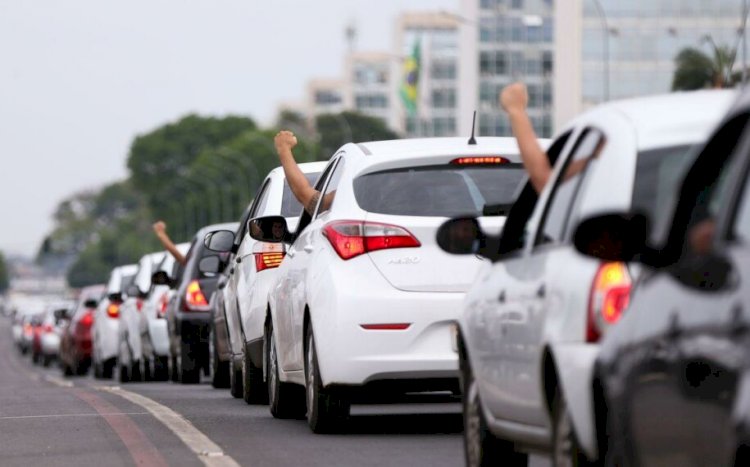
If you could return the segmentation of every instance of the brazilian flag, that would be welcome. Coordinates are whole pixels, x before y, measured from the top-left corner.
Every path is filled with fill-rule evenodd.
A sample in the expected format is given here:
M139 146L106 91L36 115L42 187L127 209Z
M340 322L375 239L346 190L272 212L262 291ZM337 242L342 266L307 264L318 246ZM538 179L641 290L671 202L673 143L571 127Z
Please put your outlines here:
M414 116L417 110L418 86L419 82L420 62L420 58L421 54L419 41L416 41L412 53L404 62L403 79L400 90L400 96L409 115Z

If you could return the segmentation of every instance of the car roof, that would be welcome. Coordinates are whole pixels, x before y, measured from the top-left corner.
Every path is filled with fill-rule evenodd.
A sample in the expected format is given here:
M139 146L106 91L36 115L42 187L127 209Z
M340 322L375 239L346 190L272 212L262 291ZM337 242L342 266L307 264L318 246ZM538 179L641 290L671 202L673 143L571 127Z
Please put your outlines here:
M316 162L311 162L299 163L298 166L302 172L306 174L309 173L322 172L324 168L325 168L329 161L318 161ZM273 174L277 174L284 175L283 171L283 167L280 166L275 168L270 171L269 175Z
M444 155L455 155L456 157L476 155L491 155L507 156L512 162L520 162L519 150L514 137L476 137L476 145L468 145L468 137L437 137L435 138L416 138L358 143L354 145L366 156L377 157L378 162L390 159L412 158L425 156ZM540 142L544 148L549 144L549 140L540 138Z
M136 272L138 267L137 264L130 264L128 265L124 265L116 267L116 268L112 271L117 273L118 274L127 276L128 275L134 275Z
M166 253L166 252L162 250L163 251L154 252L146 254L142 257L140 261L143 261L148 259L149 262L153 263L157 263L161 261Z
M638 150L644 150L684 144L692 144L705 141L727 111L736 97L736 92L732 90L701 90L635 98L611 102L597 106L571 122L568 127L572 127L581 119L595 121L609 113L616 112L622 115L631 123L636 134Z

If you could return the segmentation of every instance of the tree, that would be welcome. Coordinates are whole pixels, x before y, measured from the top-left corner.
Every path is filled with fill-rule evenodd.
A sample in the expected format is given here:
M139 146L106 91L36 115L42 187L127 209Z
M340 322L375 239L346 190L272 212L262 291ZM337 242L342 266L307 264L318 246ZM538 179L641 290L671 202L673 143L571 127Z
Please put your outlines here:
M675 58L676 69L673 77L672 90L694 90L712 87L717 88L731 87L739 80L737 74L733 72L734 63L736 58L736 49L728 46L717 46L711 41L714 53L710 56L700 50L690 47L681 50Z
M9 288L10 284L10 277L8 265L2 252L0 252L0 294L3 294Z
M320 139L320 155L322 159L329 159L336 150L346 143L397 139L399 135L387 128L384 121L378 118L372 117L355 112L346 111L338 114L324 114L316 117L316 129Z

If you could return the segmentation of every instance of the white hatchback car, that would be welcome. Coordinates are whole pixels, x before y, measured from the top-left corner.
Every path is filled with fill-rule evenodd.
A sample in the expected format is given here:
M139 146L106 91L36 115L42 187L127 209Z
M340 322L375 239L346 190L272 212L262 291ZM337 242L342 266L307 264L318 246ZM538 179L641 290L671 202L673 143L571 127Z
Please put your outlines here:
M92 339L93 343L92 356L95 378L111 378L116 365L119 352L118 343L120 307L125 297L125 290L131 282L138 267L134 264L114 268L110 274L106 289L106 295L99 303L96 310L92 327Z
M313 432L334 431L349 412L350 404L363 394L383 397L389 392L442 391L459 392L457 352L452 347L451 326L459 316L463 297L483 261L478 257L455 257L440 251L435 240L436 229L447 217L463 214L486 216L486 226L499 229L525 174L513 138L480 138L475 145L457 137L346 144L334 155L315 186L323 194L313 215L303 214L269 296L269 313L266 323L266 353L271 411L277 417L299 416L306 411ZM261 240L272 241L274 223L285 221L281 216L251 220L250 234Z
M555 165L550 179L539 197L528 183L508 217L499 239L479 230L461 246L442 241L477 224L471 219L453 219L440 229L439 240L448 252L481 253L494 261L481 271L466 298L457 333L464 387L465 449L467 465L526 465L526 451L537 450L552 452L555 465L583 465L597 457L597 429L593 408L592 373L600 338L626 311L632 285L639 273L622 263L598 261L578 253L571 242L572 230L581 218L605 211L644 211L651 218L665 223L677 181L692 161L692 147L704 141L734 99L731 91L703 91L629 100L602 105L583 114L564 128L547 153ZM494 251L479 251L473 244L494 244Z
M224 321L230 349L230 391L236 397L242 397L248 403L267 403L268 392L263 373L263 342L269 290L275 281L277 269L285 255L276 245L259 242L247 234L247 222L243 223L236 234L229 231L214 232L207 237L207 247L213 251L233 253L226 283L213 297L218 308L213 312L223 313ZM282 168L272 170L261 185L245 220L263 216L280 215L286 218L289 228L296 227L302 207L291 191ZM313 185L326 165L326 162L299 163L300 169Z
M126 290L127 297L120 307L120 313L118 333L118 362L120 382L140 381L144 374L143 369L142 334L140 326L141 322L140 316L151 291L151 277L157 270L159 264L164 260L165 252L161 251L144 255L137 264L137 270L131 283ZM150 378L150 367L148 371Z

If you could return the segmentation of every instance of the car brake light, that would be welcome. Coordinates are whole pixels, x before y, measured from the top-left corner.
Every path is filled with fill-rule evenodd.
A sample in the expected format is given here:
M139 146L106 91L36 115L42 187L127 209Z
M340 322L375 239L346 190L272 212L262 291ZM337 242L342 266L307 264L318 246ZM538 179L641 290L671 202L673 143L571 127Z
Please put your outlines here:
M259 272L268 269L277 268L281 263L284 257L284 253L255 253L256 271Z
M24 327L24 332L25 334L29 334L33 332L33 328L32 328L31 324L25 324Z
M108 316L112 318L118 318L119 314L120 304L116 303L110 303L108 306L106 311Z
M157 317L162 318L166 315L168 304L168 295L169 294L165 293L161 296L158 309Z
M363 324L359 325L364 329L367 330L405 330L410 327L411 323L382 323L378 324Z
M455 165L494 165L510 163L510 160L506 158L498 156L473 156L469 157L462 157L454 159L449 163Z
M139 298L137 299L136 300L136 307L137 311L141 311L143 307L143 300Z
M590 296L587 323L587 343L598 342L608 327L616 323L621 317L629 302L632 285L631 277L625 264L620 262L608 262L600 265L593 282Z
M79 323L84 326L91 326L93 323L93 314L90 312L86 312L88 313L84 314Z
M51 333L53 332L53 328L51 324L45 324L43 327L43 332L46 333Z
M197 280L193 280L188 285L185 300L185 307L187 311L204 311L208 310L208 301L201 288L200 284Z
M384 249L420 247L421 243L406 228L388 224L369 222L344 220L329 222L323 229L323 234L329 241L337 253L342 259L347 260L365 253Z

